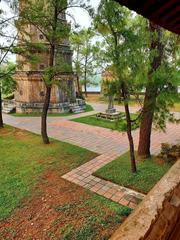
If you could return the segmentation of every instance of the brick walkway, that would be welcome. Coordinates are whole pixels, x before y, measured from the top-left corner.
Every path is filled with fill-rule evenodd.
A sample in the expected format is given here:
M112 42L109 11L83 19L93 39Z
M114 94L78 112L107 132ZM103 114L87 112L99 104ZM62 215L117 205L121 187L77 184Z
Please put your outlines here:
M94 159L75 169L63 176L62 177L67 180L89 189L94 192L121 204L133 208L143 199L144 195L131 190L93 176L92 173L105 165L124 153L128 151L128 142L126 134L111 130L70 121L75 116L70 116L66 117L56 117L48 118L48 133L50 137L76 145L97 153L100 155ZM174 143L180 140L180 125L168 124L166 133L153 131L151 153L157 153L160 149L161 142L167 142ZM3 115L6 124L23 129L31 131L35 133L40 133L40 118L36 117L31 118L27 117L14 117L7 115ZM76 115L75 117L91 115L104 108L106 105L97 104L94 105L95 111ZM138 129L132 132L136 146L138 142ZM133 108L133 112L137 109Z
M98 194L114 201L121 204L122 205L128 206L133 209L137 206L138 203L142 200L145 195L142 194L132 190L118 185L113 183L99 178L92 175L95 171L102 167L116 158L120 154L103 154L88 162L84 164L68 173L63 176L62 177L67 180L84 187Z

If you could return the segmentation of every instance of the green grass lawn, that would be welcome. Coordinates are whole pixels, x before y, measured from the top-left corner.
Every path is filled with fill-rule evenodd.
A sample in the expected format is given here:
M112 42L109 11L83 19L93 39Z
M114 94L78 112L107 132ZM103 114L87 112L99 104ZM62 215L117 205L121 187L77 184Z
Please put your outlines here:
M112 121L111 121L103 119L98 119L97 120L96 115L94 115L72 119L71 121L83 123L95 126L103 127L104 128L108 128L114 130L122 131L126 131L126 121L124 119L125 116L124 113L121 113L122 115L123 116L118 119L120 120ZM132 125L133 130L139 127L139 123L137 122L135 123ZM138 116L135 114L131 114L131 118L134 119Z
M90 239L96 240L103 239L109 239L113 232L118 228L120 223L131 213L131 209L120 205L74 184L62 179L62 175L97 156L98 155L85 149L51 139L51 145L43 145L40 136L29 132L7 126L0 130L0 239L13 239L17 238L16 234L18 234L18 239L33 239L34 233L29 227L27 230L27 225L31 226L32 221L39 226L45 225L50 226L45 233L43 227L39 227L36 237L41 240L42 235L47 239L81 240ZM44 204L49 207L44 209Z
M81 148L65 143L54 140L53 139L51 144L46 146L42 144L40 136L6 126L5 129L0 130L0 219L6 217L11 211L14 208L18 205L21 199L25 197L28 193L31 187L37 182L39 177L43 170L50 167L55 167L59 162L63 166L60 173L64 174L74 168L94 158L97 154Z
M100 169L95 172L94 175L99 177L113 182L117 184L137 190L144 193L148 193L151 189L162 177L169 169L172 165L165 163L160 164L156 162L153 158L147 159L144 161L137 161L137 167L138 171L137 174L135 174L131 173L130 169L130 164L129 153L125 153L124 155L106 165Z
M41 115L41 113L13 113L10 115L17 117L40 117ZM48 117L61 117L70 116L77 115L74 113L70 113L70 112L68 113L54 113L48 114ZM86 103L86 107L84 112L89 112L94 110L92 106L87 104Z

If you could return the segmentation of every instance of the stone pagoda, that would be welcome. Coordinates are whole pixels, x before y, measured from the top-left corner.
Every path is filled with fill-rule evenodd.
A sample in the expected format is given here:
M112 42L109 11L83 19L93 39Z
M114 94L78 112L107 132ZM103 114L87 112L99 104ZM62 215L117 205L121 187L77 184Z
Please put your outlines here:
M14 79L17 83L17 89L15 93L15 98L16 112L20 113L41 112L43 104L45 93L45 85L43 81L42 76L44 70L48 65L48 58L49 60L48 52L33 52L38 56L40 60L38 64L34 67L29 63L24 64L20 69L18 69L14 75ZM64 63L68 64L71 70L69 73L62 72L59 74L58 79L61 83L52 87L51 98L49 109L49 112L56 113L72 111L76 110L80 112L83 107L84 102L76 100L76 89L75 85L76 81L76 77L72 71L72 51L68 39L64 39L64 40L59 46L56 51L57 56L59 56L63 59ZM26 30L31 38L32 43L43 43L48 44L44 35L35 27L31 25L26 26ZM23 56L17 54L16 59L17 63L25 60ZM65 13L60 15L62 21L67 21ZM20 8L25 3L24 0L20 0ZM19 35L19 45L21 41L22 32Z

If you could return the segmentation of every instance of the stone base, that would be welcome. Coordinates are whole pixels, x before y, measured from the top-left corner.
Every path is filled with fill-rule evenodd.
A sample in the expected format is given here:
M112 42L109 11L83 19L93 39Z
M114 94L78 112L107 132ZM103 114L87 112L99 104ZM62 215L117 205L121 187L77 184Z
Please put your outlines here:
M106 112L108 114L116 113L116 109L114 108L110 108L112 109L107 109Z
M113 121L114 121L120 118L121 117L121 113L117 112L113 113L102 112L95 115L97 116L95 117L108 120Z
M16 112L19 113L42 113L43 103L22 103L16 102ZM72 108L72 103L68 102L64 102L66 103L50 103L48 113L66 113L70 112ZM78 100L73 105L76 105L82 108L83 110L85 107L85 101L81 100L82 101Z
M18 103L17 101L16 106L16 112L19 113L40 113L42 112L43 104L44 103ZM60 103L58 104L51 104L50 103L48 112L51 113L64 113L69 111L69 103Z

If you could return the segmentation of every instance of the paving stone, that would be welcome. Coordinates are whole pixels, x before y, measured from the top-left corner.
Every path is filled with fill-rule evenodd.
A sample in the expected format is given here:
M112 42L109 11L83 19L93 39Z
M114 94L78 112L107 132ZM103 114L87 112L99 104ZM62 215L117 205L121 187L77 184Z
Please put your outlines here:
M116 193L116 189L112 188L111 187L108 191L108 192L113 194Z
M97 182L93 180L92 180L88 183L92 186L93 186L97 184Z
M131 195L127 193L125 194L124 195L124 199L128 201L133 201L134 197Z
M135 209L137 205L138 204L132 203L134 202L129 202L128 207L132 209Z
M102 190L108 191L110 188L106 185L102 187Z
M97 182L100 182L102 180L99 178L95 177L93 180Z
M127 191L127 189L123 187L121 190L122 192L126 193Z
M83 186L84 186L88 183L86 183L82 181L81 180L78 184L78 185Z
M127 200L123 198L119 200L119 203L124 206L128 206L129 205L129 201L127 201Z
M82 174L83 177L87 177L90 176L90 173L88 172Z
M107 182L107 181L101 179L100 183L105 186L106 186Z
M85 178L82 176L78 176L78 180L83 180Z
M119 197L119 201L124 195L124 193L122 192L118 192L120 191L116 192L116 196Z
M90 189L92 186L91 185L87 183L87 184L84 185L85 188Z
M112 199L110 198L114 195L111 193L110 193L108 191L104 193L103 196L109 199Z
M100 195L102 195L106 192L108 191L102 189L102 188L100 189L96 192Z
M73 179L73 183L79 184L81 181L77 179Z
M87 178L84 178L83 182L88 183L92 180L91 179L90 180L88 176Z

